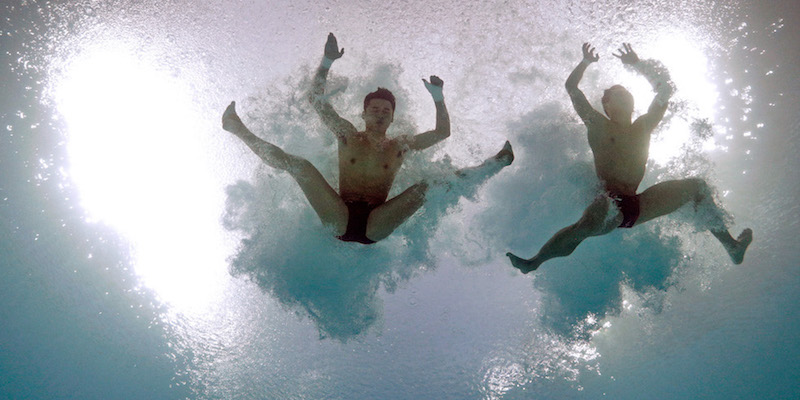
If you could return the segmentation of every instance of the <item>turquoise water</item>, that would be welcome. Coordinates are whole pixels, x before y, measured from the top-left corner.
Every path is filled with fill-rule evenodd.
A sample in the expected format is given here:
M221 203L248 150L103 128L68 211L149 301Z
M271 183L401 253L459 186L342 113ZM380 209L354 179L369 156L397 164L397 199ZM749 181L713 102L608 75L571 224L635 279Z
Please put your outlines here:
M450 2L230 4L226 3L30 2L3 6L0 195L0 398L535 399L795 398L800 393L799 338L798 207L798 11L791 2L649 3L556 1L460 4ZM341 243L325 232L290 176L270 170L218 125L221 111L235 99L245 122L261 136L312 161L332 183L336 181L335 143L303 98L329 30L335 32L347 53L334 65L328 88L339 90L330 99L341 115L359 125L360 99L377 85L389 87L400 99L391 134L430 129L435 112L420 79L434 73L443 78L454 133L445 143L411 158L398 177L394 194L424 177L441 176L494 155L507 138L515 147L516 163L497 174L430 196L429 204L388 239L372 247ZM679 90L653 143L643 188L665 179L701 175L714 186L735 234L751 226L756 238L743 264L735 267L712 236L695 230L691 210L585 242L572 256L548 262L535 274L521 275L510 267L504 252L533 255L553 232L575 221L594 195L596 181L584 132L562 87L586 40L596 45L602 57L586 74L580 87L596 105L602 89L619 82L631 88L641 114L652 96L644 79L625 70L610 54L622 41L631 42L641 57L662 60Z

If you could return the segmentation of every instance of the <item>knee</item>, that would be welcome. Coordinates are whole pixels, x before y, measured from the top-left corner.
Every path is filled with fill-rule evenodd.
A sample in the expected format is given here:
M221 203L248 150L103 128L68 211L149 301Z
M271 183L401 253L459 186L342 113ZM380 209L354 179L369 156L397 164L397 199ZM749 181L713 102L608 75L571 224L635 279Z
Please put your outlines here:
M710 193L710 189L708 185L705 180L698 178L690 178L685 180L687 187L687 192L694 201L699 203L708 197Z
M573 227L574 232L577 236L584 237L589 237L599 235L603 233L603 231L605 216L593 215L584 215Z
M572 226L576 234L585 237L601 235L609 231L607 228L610 209L609 204L610 200L604 196L598 196L595 200L585 211L578 222Z
M301 157L291 155L284 153L285 157L282 159L285 160L283 167L286 171L293 175L299 174L304 175L308 171L314 168L311 162Z

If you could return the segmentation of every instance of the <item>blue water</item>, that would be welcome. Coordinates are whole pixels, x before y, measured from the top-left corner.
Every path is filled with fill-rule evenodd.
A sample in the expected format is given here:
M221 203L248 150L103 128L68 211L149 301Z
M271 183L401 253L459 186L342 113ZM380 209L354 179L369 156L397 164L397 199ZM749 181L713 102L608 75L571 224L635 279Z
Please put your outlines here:
M462 4L447 2L234 4L210 1L182 4L118 2L30 2L2 6L0 140L0 398L532 399L797 398L800 392L798 235L800 231L799 188L798 11L792 2L728 2L705 5L650 2L640 8L621 1L578 2L556 1ZM399 98L392 134L432 128L435 112L419 79L435 73L443 78L454 134L443 144L410 158L398 177L393 194L424 178L447 176L455 169L478 164L510 139L518 159L505 170L429 195L429 203L388 239L370 247L339 242L324 230L290 176L269 169L218 125L222 109L234 99L245 122L261 136L312 161L331 182L336 182L335 143L304 98L328 31L334 31L347 53L334 65L328 85L334 107L359 127L360 99L377 85L390 88ZM571 257L549 261L538 272L523 276L510 267L504 252L532 255L556 230L575 221L594 196L597 183L584 133L562 86L580 56L580 43L590 40L602 55L586 74L580 86L595 105L603 88L619 82L632 88L640 114L652 96L642 78L626 72L610 54L622 41L631 42L641 57L659 59L669 68L678 90L661 128L656 132L643 188L667 179L700 175L713 185L716 197L729 213L733 234L752 227L756 238L742 265L734 267L712 235L697 230L691 208L642 226L586 241Z

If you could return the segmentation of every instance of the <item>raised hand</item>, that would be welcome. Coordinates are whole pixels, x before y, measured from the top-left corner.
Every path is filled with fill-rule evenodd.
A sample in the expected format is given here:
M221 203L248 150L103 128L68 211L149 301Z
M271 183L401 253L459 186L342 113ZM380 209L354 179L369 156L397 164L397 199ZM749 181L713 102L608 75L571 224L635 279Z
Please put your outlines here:
M633 50L630 43L623 43L623 47L618 49L619 54L614 53L613 55L621 60L625 64L630 64L628 65L636 64L639 60L638 56Z
M344 48L342 48L340 52L338 45L337 40L333 33L329 33L325 47L324 54L325 57L331 60L335 60L341 57L344 53Z
M599 55L595 53L595 48L593 47L587 42L582 45L583 61L590 63L595 62L599 60Z
M443 100L443 82L438 76L432 75L430 77L430 82L424 79L423 80L426 88L433 97L435 101Z

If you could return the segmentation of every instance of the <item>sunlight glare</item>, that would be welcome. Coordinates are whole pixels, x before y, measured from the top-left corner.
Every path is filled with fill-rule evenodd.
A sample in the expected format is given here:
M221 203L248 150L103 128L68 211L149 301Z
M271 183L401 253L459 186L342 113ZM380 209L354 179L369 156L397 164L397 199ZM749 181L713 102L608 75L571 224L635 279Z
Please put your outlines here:
M191 91L186 85L119 43L105 43L75 54L68 62L54 90L58 108L68 127L68 152L70 156L70 176L80 190L82 204L90 217L113 226L132 243L132 257L135 268L144 285L156 291L163 301L171 304L180 303L185 307L194 307L206 300L226 275L223 250L220 244L219 211L215 203L222 196L207 178L210 167L196 137L204 132L201 116L195 108Z
M696 41L691 41L685 36L676 32L662 33L647 46L648 50L646 57L661 61L669 71L676 88L671 101L687 101L688 108L671 120L669 125L655 134L650 149L650 159L661 165L665 165L671 159L681 154L682 148L691 138L691 117L706 118L713 121L715 116L715 109L718 99L718 90L709 79L709 61ZM630 86L626 85L636 100L636 113L640 115L646 113L654 94L648 82L638 77L630 80ZM713 139L709 138L707 143L703 143L703 150L713 149Z

